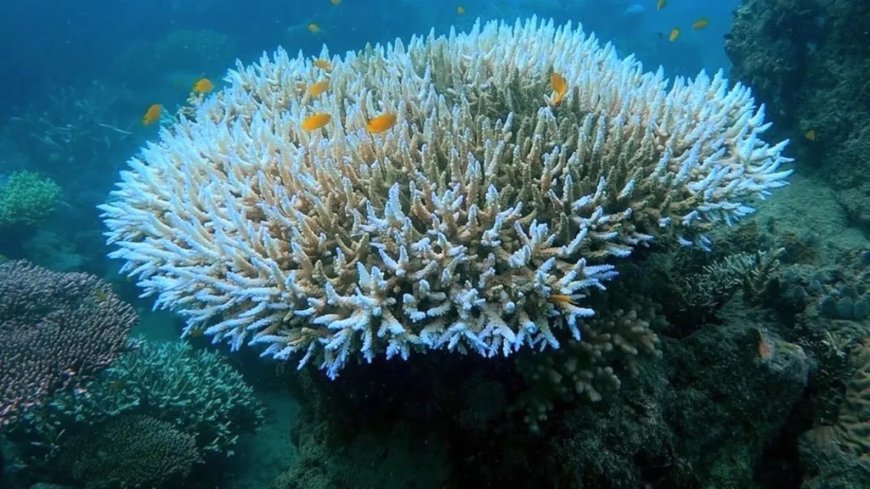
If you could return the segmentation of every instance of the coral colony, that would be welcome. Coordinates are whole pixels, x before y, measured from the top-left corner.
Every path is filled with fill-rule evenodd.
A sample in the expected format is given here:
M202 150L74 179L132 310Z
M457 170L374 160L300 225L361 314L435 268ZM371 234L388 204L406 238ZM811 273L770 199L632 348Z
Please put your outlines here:
M654 239L673 238L685 245L708 247L704 232L714 225L729 224L754 211L743 202L785 185L790 171L781 169L786 141L770 146L759 138L769 126L746 86L729 87L722 74L667 81L661 71L647 74L633 57L619 59L613 48L569 25L559 27L533 19L513 25L491 22L465 33L420 37L330 59L328 72L300 55L292 60L284 50L227 74L226 88L206 98L133 159L109 202L101 207L114 253L159 307L171 307L187 319L186 333L204 332L237 348L246 343L265 346L264 356L317 363L333 379L351 358L403 357L430 349L509 355L523 347L558 348L557 330L566 330L580 340L579 322L595 313L584 305L584 298L617 276L613 263ZM397 114L395 125L380 133L366 124L383 112ZM299 127L311 114L328 114L316 128ZM329 89L315 95L304 88L328 77Z
M82 273L58 273L21 261L10 261L0 265L0 373L0 429L18 420L20 414L32 407L40 405L53 393L69 386L77 386L110 365L125 349L128 334L138 318L132 307L119 299L106 284L93 275Z

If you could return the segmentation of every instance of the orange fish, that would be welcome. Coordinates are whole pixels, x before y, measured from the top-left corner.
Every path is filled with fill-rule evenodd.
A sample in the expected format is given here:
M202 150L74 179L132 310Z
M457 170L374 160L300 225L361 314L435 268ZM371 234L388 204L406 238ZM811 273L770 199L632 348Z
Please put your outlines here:
M816 141L817 135L816 136L816 131L813 129L809 129L804 135L804 136L807 140L812 142Z
M326 71L330 71L331 69L331 64L328 60L322 59L315 59L313 62L314 66L322 70Z
M308 87L308 94L313 98L318 96L325 92L329 87L329 80L324 79L317 82L313 84Z
M366 127L369 132L375 134L381 133L386 131L393 127L397 120L397 114L393 112L386 112L369 120Z
M553 94L550 99L551 105L556 106L561 102L567 92L568 87L566 79L560 74L554 71L550 76L551 86L553 90Z
M192 88L192 91L197 94L206 94L210 92L214 89L213 83L207 78L202 78L195 82Z
M342 0L330 0L331 4L337 6L341 4L342 2Z
M657 11L661 11L666 6L667 2L666 0L657 0L656 9Z
M460 5L456 7L456 11L457 15L464 15L466 12L466 10L464 6L462 5Z
M708 18L702 17L695 21L691 24L692 29L697 30L703 29L704 28L708 26L710 22Z
M307 117L302 121L301 126L302 130L309 132L319 129L323 127L331 121L331 115L323 112L319 112L314 114Z
M560 306L571 305L576 305L571 297L567 295L561 294L552 294L549 298L551 302L555 304Z
M310 33L315 34L319 33L321 30L320 26L316 23L312 22L307 25L307 28Z
M150 125L159 120L163 108L161 104L152 104L147 110L142 119L142 124L146 126Z
M673 28L670 32L668 38L670 42L674 42L675 41L679 38L681 31L679 28Z

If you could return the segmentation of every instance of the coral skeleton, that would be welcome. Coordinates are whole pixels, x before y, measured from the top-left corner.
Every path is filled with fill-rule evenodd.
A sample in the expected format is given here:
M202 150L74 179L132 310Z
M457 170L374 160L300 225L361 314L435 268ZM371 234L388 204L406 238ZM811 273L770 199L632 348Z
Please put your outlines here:
M564 331L581 341L579 323L595 313L583 301L617 275L613 264L655 239L673 238L685 245L709 247L705 229L738 220L754 210L745 202L784 185L791 170L782 168L786 141L770 146L760 138L769 126L746 86L730 87L721 74L668 81L661 70L648 74L632 56L621 60L613 48L569 25L558 27L534 18L511 25L495 22L475 25L468 33L431 34L332 58L328 74L301 55L291 59L282 48L249 67L240 64L225 77L226 87L198 103L131 160L109 202L101 206L114 256L159 307L172 308L187 319L186 334L201 331L238 349L244 344L264 345L263 356L317 363L332 378L353 358L401 357L435 348L490 356L511 354L524 347L557 348ZM367 132L367 121L383 113L397 114L396 125L380 134ZM332 116L322 129L303 131L299 123L317 112ZM553 72L561 74L569 86L564 96L554 98L550 82ZM304 88L329 76L329 90L313 98Z

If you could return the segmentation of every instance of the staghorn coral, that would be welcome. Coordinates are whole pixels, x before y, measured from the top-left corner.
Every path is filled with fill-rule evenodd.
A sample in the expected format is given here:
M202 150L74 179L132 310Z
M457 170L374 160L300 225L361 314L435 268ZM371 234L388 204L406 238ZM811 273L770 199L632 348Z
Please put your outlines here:
M110 201L101 207L115 256L160 307L173 308L187 318L187 333L202 331L237 348L246 342L267 345L263 354L280 359L301 355L300 366L313 359L333 378L358 351L366 362L379 355L408 357L412 350L442 349L486 355L511 354L523 347L558 347L557 332L567 330L580 340L579 322L595 312L582 305L586 296L617 275L611 263L660 236L673 236L685 245L708 246L704 231L714 224L733 222L754 210L743 202L784 185L790 171L780 169L785 141L771 147L759 138L768 126L745 86L729 87L722 75L670 82L660 73L645 73L633 58L618 59L614 49L570 26L557 27L534 19L511 26L494 22L475 26L470 33L417 38L333 59L329 91L315 99L297 86L318 81L324 74L301 56L291 60L283 50L227 74L225 89L209 97L131 161ZM366 133L366 120L385 110L399 115L397 125L383 134ZM571 88L557 107L548 105L551 72L561 72ZM298 123L313 112L327 112L333 120L321 130L303 132Z
M124 349L128 335L137 317L131 306L120 300L105 283L94 276L82 273L56 273L19 260L0 264L0 378L0 429L14 422L23 411L41 404L53 392L72 384L80 383L109 365Z
M180 431L167 422L140 415L125 415L109 420L97 428L95 432L74 437L67 442L66 449L59 462L61 469L67 469L70 476L83 483L86 489L179 487L177 483L187 477L194 465L201 460L193 437Z
M37 173L25 171L19 171L11 174L5 182L0 183L0 229L17 225L34 226L42 223L52 214L60 201L61 189L52 179L40 177Z

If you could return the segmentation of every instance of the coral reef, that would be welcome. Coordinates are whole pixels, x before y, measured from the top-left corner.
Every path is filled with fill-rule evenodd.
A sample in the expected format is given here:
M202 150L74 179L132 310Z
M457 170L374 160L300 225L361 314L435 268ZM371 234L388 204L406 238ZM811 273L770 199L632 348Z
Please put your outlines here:
M59 185L49 178L43 177L36 173L25 171L18 171L11 174L0 186L0 229L16 226L35 226L41 224L54 212L61 198L61 189Z
M328 424L322 423L300 431L298 438L300 458L291 469L277 478L270 487L277 489L296 489L342 487L447 487L448 472L444 464L447 448L436 434L423 432L416 426L407 422L398 422L386 432L368 427L362 428L352 438L337 437Z
M845 396L835 423L831 425L819 426L802 435L800 447L802 459L809 469L802 487L806 489L848 487L870 487L870 405L870 341L865 338L864 342L855 348L850 360L853 365L854 373L847 383Z
M749 308L739 294L720 311L727 323L702 327L692 336L677 340L661 336L658 348L664 361L645 361L643 355L624 354L625 359L635 359L632 376L616 361L620 390L603 394L604 402L589 402L585 391L572 402L554 396L545 421L528 430L528 388L545 395L549 380L530 379L531 386L516 386L518 376L512 359L484 360L472 356L445 361L447 354L434 352L406 367L377 358L369 369L349 369L334 383L308 372L292 376L292 382L307 382L298 397L303 404L302 416L295 421L293 443L299 454L290 470L272 485L276 488L353 486L353 480L371 480L373 486L405 487L405 471L372 471L372 453L398 467L415 467L423 456L428 462L419 480L422 487L534 487L535 483L556 487L794 487L775 483L755 484L756 478L769 455L764 452L801 401L812 363L802 348L779 337L778 324L763 321L767 311ZM568 348L526 357L532 362L546 362L547 356L567 357ZM411 451L404 447L406 438L418 442ZM660 314L640 307L638 316Z
M760 251L753 254L745 253L732 254L703 267L701 272L680 279L679 306L682 312L693 319L696 323L701 324L708 319L708 315L716 311L738 291L742 290L744 296L749 303L758 301L779 265L778 257L783 253L783 249Z
M138 318L131 306L121 301L107 285L94 276L81 273L56 273L19 260L0 264L0 373L0 428L15 421L22 412L41 404L54 392L71 384L80 384L112 363L124 350L129 332Z
M93 432L77 436L70 439L65 450L58 463L73 479L84 483L83 487L87 489L110 489L117 488L134 489L179 487L178 483L184 479L200 459L194 437L179 430L170 423L141 415L124 415L107 421Z
M837 255L833 264L822 266L791 265L780 275L777 286L780 297L777 305L780 310L791 308L793 313L800 313L806 318L826 323L830 319L862 321L870 317L870 291L867 286L870 282L870 250L846 250Z
M621 296L610 304L606 312L585 322L581 327L582 341L570 341L557 350L536 355L526 355L518 359L518 371L523 375L529 388L523 395L521 402L527 412L525 421L534 430L539 430L539 423L547 419L548 413L557 401L569 402L578 398L596 402L602 400L602 393L618 389L621 384L618 374L636 375L638 358L642 355L654 357L661 356L657 346L659 340L655 331L661 330L664 319L657 310L656 305L643 296L634 295L623 290Z
M800 143L796 150L808 169L814 168L837 189L837 199L848 212L852 220L866 228L870 225L870 182L866 177L866 156L870 150L870 130L866 123L870 115L870 88L865 81L870 67L870 8L867 3L848 0L744 0L735 14L732 31L727 37L725 49L733 64L732 75L757 90L759 99L778 109L771 114L779 130L794 136Z
M809 284L805 288L807 294L816 300L815 307L810 313L826 318L862 321L870 317L870 265L870 248L843 253L838 259L837 267L832 269L821 269L811 276Z
M594 410L580 406L561 416L557 425L548 430L549 442L561 447L556 450L553 479L561 487L696 487L757 487L756 478L766 445L785 423L792 409L800 400L808 379L810 362L801 348L773 336L754 314L745 314L736 307L724 313L735 318L728 326L703 328L695 335L678 342L671 341L663 348L670 363L648 362L642 365L640 375L627 381L615 402L597 403ZM761 355L758 348L761 341L769 342L770 350Z
M486 357L511 354L524 346L555 348L566 330L579 340L581 321L595 313L583 305L586 297L616 275L612 263L658 237L673 237L682 244L708 247L704 232L717 223L729 224L753 211L745 202L786 184L784 142L769 147L760 137L769 126L745 86L729 87L722 75L669 82L660 73L644 73L634 58L618 59L615 50L578 30L532 19L512 26L492 22L446 38L433 35L332 59L329 91L316 98L297 86L317 82L325 74L305 58L290 59L284 51L228 73L228 87L208 98L131 161L110 201L101 207L117 257L160 306L175 309L188 320L187 333L204 332L237 348L246 343L266 345L264 355L313 361L334 378L350 359L401 356L432 349L477 353ZM397 115L396 126L380 134L366 133L367 121L381 111ZM312 133L300 129L299 122L316 111L332 121ZM551 73L563 74L569 88L559 100L550 96Z
M197 449L203 456L215 454L223 456L230 456L241 433L254 431L263 421L263 408L242 376L217 353L193 349L185 343L152 343L144 342L137 349L122 356L98 377L83 385L80 392L67 392L52 396L46 406L25 415L21 421L17 439L40 440L40 444L52 453L66 445L58 442L61 433L87 432L91 426L98 425L117 415L143 415L171 424L174 428L194 437Z

